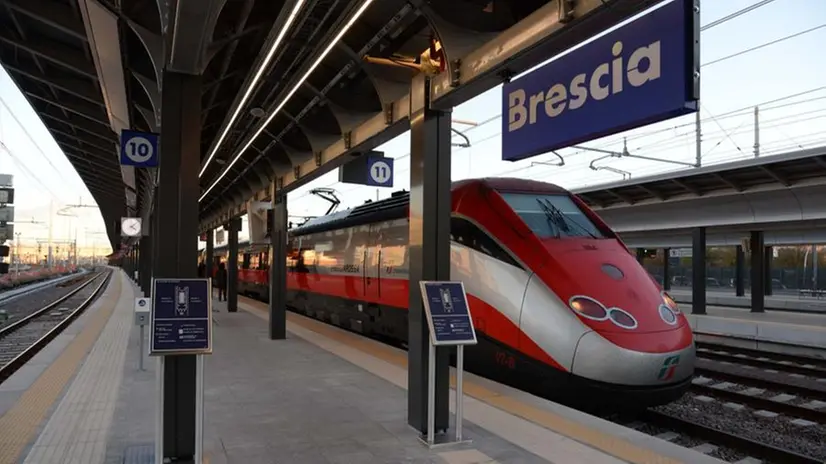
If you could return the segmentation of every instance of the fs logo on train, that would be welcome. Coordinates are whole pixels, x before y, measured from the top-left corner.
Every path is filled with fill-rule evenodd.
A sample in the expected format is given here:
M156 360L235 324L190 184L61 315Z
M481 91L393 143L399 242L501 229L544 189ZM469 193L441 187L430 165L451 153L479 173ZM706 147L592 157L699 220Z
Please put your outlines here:
M657 377L658 380L665 381L669 380L673 377L677 367L678 367L680 360L680 356L678 355L668 357L664 360L661 368Z

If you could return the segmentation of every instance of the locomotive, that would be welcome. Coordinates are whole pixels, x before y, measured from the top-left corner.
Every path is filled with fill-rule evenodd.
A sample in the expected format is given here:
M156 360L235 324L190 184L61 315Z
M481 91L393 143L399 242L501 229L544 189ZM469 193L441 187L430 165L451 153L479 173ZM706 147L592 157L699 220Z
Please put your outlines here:
M485 178L453 182L451 193L451 279L464 282L479 343L465 350L465 367L473 373L579 409L631 409L668 403L681 397L690 387L696 361L692 329L676 303L643 268L619 238L583 201L563 188L545 182L506 178ZM287 267L288 309L368 336L404 345L407 341L409 192L396 192L389 198L313 219L289 231ZM268 244L239 244L238 292L266 301L268 297ZM215 249L215 257L226 256L226 246Z

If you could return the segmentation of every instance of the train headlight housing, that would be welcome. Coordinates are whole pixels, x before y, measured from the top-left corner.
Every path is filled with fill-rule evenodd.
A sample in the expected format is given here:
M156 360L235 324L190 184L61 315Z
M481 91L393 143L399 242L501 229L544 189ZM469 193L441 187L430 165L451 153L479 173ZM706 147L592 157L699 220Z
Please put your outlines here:
M638 325L636 319L629 313L619 308L611 308L609 311L610 320L616 325L623 328L628 329L635 329Z
M661 297L664 305L676 314L679 314L680 312L677 302L664 291L661 292Z
M662 303L658 309L660 316L664 322L670 325L676 325L678 321L677 313L675 312L666 305Z
M569 306L578 314L586 318L601 321L608 319L608 312L604 305L592 298L584 296L572 296L569 301Z

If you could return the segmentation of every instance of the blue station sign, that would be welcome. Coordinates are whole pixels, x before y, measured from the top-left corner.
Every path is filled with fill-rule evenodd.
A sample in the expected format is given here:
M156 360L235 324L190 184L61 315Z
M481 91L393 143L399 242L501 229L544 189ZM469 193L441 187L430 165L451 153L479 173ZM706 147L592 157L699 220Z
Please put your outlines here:
M502 160L516 161L573 145L697 111L699 96L699 53L699 13L693 9L695 0L672 0L647 14L551 62L529 74L504 85L502 107Z
M465 291L462 282L432 281L420 281L420 287L431 336L431 341L435 346L446 345L471 345L477 343L475 331Z
M393 169L394 167L393 158L385 157L368 157L366 165L367 165L367 180L366 184L370 186L383 187L393 187L394 174Z
M130 130L122 130L120 137L120 164L124 166L131 166L140 168L155 167L159 166L159 135L154 133L149 133Z
M206 279L153 279L150 331L150 355L210 354L212 350L212 318L210 281Z

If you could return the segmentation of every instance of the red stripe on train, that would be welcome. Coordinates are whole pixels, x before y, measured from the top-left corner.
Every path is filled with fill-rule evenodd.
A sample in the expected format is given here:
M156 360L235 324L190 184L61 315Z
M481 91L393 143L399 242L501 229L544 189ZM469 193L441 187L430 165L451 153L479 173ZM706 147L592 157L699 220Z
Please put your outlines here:
M288 290L304 291L322 295L366 302L404 309L408 309L409 289L408 280L404 279L374 278L369 285L362 276L330 275L308 273L288 272L287 285ZM468 298L476 329L480 332L538 361L562 371L567 371L498 310L470 293ZM239 279L248 283L268 286L268 271L239 269Z

